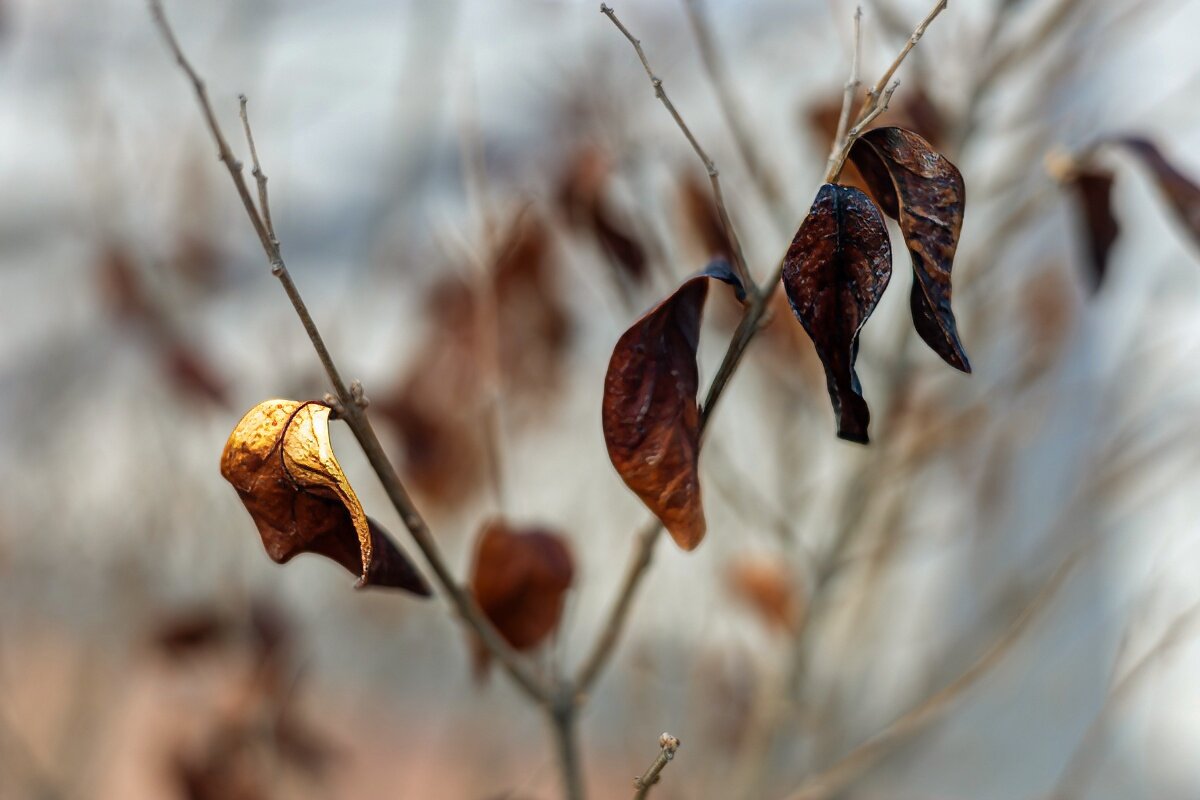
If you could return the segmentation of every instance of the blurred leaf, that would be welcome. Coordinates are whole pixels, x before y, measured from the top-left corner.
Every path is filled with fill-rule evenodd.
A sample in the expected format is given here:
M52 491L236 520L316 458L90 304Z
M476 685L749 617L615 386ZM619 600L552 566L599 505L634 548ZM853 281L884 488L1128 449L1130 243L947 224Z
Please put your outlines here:
M528 650L538 645L556 628L560 620L565 594L570 587L574 576L573 558L564 538L554 532L539 528L513 528L503 519L494 519L484 524L477 541L470 583L472 595L482 611L511 646L518 650ZM482 677L488 664L488 654L481 644L473 640L476 677Z
M155 650L172 659L182 659L196 656L219 647L227 642L233 632L233 622L228 616L211 607L203 607L175 613L162 620L151 633L150 640Z
M637 320L619 339L611 356L605 380L602 408L602 425L610 459L623 480L655 514L681 548L692 551L704 537L706 526L700 495L698 471L699 441L698 373L696 361L701 316L711 277L731 284L741 298L743 289L727 263L719 260L685 281L675 292Z
M230 406L227 388L223 379L217 374L216 370L201 352L185 342L176 341L164 344L162 353L163 367L172 385L184 395L225 408Z
M889 127L870 130L855 142L850 155L884 213L898 221L912 260L914 279L910 302L914 325L921 338L950 365L968 374L971 370L968 359L959 339L951 303L951 269L962 224L965 205L965 185L958 169L916 134L899 128Z
M559 201L566 219L575 228L590 232L599 247L626 280L639 284L647 278L647 257L643 246L614 211L605 196L611 177L611 164L606 154L596 146L585 146L578 151L565 171L558 193Z
M733 256L732 247L720 218L719 213L710 191L704 186L690 172L685 174L680 183L680 205L689 228L702 245L705 251L704 256L709 259L722 258L730 261Z
M1196 243L1200 245L1200 187L1174 167L1163 155L1157 146L1145 138L1133 137L1126 137L1113 140L1118 144L1127 148L1141 159L1144 164L1149 167L1157 184L1173 209L1178 220Z
M851 187L827 184L822 186L807 216L801 225L784 259L783 282L793 311L812 339L825 370L827 387L835 412L839 438L866 444L870 414L854 369L860 330L878 302L891 277L891 252L887 232L878 209L862 191Z
M763 557L743 557L731 564L727 573L727 581L732 593L751 607L768 627L782 631L794 631L798 629L804 611L804 603L786 563L780 560Z
M532 212L525 212L514 220L499 250L491 276L497 311L497 332L483 332L498 337L499 357L506 392L545 400L548 390L555 385L570 337L570 320L555 283L555 262L551 245L551 233L543 219Z
M268 555L278 563L285 563L299 553L312 552L332 559L360 577L359 586L397 587L422 596L430 595L429 587L410 562L378 524L368 518L333 453L328 432L329 407L318 403L269 399L247 413L231 434L222 455L221 474L234 486L256 524Z
M1077 170L1070 175L1070 183L1079 200L1085 230L1089 264L1091 268L1091 285L1094 291L1101 286L1106 275L1110 250L1119 233L1119 225L1112 212L1111 198L1114 176L1108 170Z

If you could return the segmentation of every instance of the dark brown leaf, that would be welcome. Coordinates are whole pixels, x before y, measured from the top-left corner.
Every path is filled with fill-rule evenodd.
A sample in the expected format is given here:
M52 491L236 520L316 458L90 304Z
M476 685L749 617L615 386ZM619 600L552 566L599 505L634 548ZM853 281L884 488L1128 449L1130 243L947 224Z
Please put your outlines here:
M574 576L573 558L564 538L553 531L540 528L513 528L503 519L493 519L485 524L477 541L470 584L472 595L482 611L513 648L523 650L534 648L557 627L560 620L565 594L570 587ZM488 663L487 651L474 641L475 673L481 677Z
M1084 227L1093 289L1098 289L1106 276L1110 249L1118 235L1119 225L1112 212L1111 199L1114 176L1108 170L1081 170L1071 173L1070 184L1078 196Z
M671 295L641 317L620 337L613 351L606 374L602 407L602 425L610 459L624 481L662 522L681 549L693 550L704 537L706 526L700 495L698 471L699 442L698 373L696 361L701 316L711 277L732 284L740 299L743 289L727 263L720 260L687 280Z
M910 302L915 327L922 339L951 366L968 373L972 370L958 335L951 303L951 270L965 209L965 185L957 168L918 135L900 128L888 127L870 130L854 143L850 156L885 214L898 221L912 260L914 279Z
M1200 187L1177 169L1166 159L1156 145L1146 139L1137 137L1127 137L1114 140L1138 156L1151 170L1160 189L1172 207L1178 220L1195 241L1200 245Z
M235 488L254 521L270 558L284 564L300 553L311 552L330 558L360 577L359 586L397 587L425 597L431 593L428 585L382 527L367 517L333 453L328 436L329 407L319 404L270 399L248 412L231 434L222 455L221 473Z
M860 330L878 302L891 277L891 251L886 228L878 209L864 193L851 187L826 184L821 187L809 213L801 225L785 257L783 283L793 310L813 341L825 370L827 386L837 421L838 437L866 444L870 414L854 369Z

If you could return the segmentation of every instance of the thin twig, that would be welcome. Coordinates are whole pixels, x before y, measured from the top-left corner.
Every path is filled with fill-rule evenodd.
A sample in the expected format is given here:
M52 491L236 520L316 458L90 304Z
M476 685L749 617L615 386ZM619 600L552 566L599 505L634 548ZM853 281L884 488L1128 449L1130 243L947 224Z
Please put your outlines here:
M394 467L388 458L359 401L362 392L352 391L342 378L282 258L280 248L264 220L270 212L258 212L242 172L242 165L233 155L213 112L203 80L186 58L166 17L160 0L148 0L153 20L177 62L192 84L202 113L218 150L219 158L225 165L271 266L272 273L279 279L311 341L338 399L342 416L358 441L389 498L434 573L446 596L464 622L472 628L484 645L525 693L543 705L550 703L551 692L540 677L504 639L481 612L467 591L459 585L447 564L426 522L415 506ZM260 187L265 185L265 174L260 180Z
M657 97L668 111L703 164L710 180L715 202L725 234L731 244L734 267L751 298L757 295L758 289L749 272L740 240L736 232L727 208L718 169L713 161L699 143L666 93L662 81L654 72L649 63L641 44L616 16L612 8L602 2L600 9L631 43L646 72Z
M831 766L807 781L800 789L787 796L786 800L821 800L835 794L895 746L936 719L959 699L1004 658L1043 610L1049 605L1084 552L1088 549L1086 545L1065 561L1051 576L1000 637L969 667L955 679L886 726Z
M666 766L674 757L680 745L679 739L669 733L665 732L659 738L660 752L655 760L645 772L634 780L635 793L634 800L640 800L647 797L652 787L660 781L660 774Z
M861 26L862 10L860 5L855 11L853 19L853 43L852 60L850 76L844 87L843 99L838 122L827 165L827 170L831 168L837 156L837 148L846 135L850 121L850 117L854 100L861 83L859 76L859 67L861 55Z
M239 94L240 114L252 162L252 175L256 180L258 188L259 208L265 229L273 244L278 248L278 241L274 228L270 210L267 186L267 177L261 168L248 116L247 106L248 100L245 94Z
M612 608L601 631L579 670L575 683L576 691L585 696L614 652L617 640L628 616L636 590L651 562L653 551L662 530L662 523L655 517L647 523L637 535L633 553Z
M867 94L857 113L854 124L848 129L840 141L836 141L825 179L826 184L835 182L840 174L853 144L869 124L887 109L890 99L898 85L898 81L893 82L892 78L907 56L920 40L931 23L947 6L948 0L939 0L932 9L913 31L900 52Z
M720 56L711 27L702 5L702 0L683 0L686 14L696 39L701 63L715 91L719 108L732 135L734 142L756 188L781 225L790 225L794 222L784 205L784 199L778 184L756 144L756 140L746 125L747 115L741 106L727 79L728 71Z

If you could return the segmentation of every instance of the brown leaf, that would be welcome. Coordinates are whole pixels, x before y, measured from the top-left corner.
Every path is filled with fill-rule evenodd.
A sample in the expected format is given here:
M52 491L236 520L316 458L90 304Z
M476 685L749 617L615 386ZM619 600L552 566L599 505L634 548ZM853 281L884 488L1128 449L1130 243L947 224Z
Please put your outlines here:
M247 412L227 440L221 463L221 474L234 486L256 524L269 557L284 564L299 553L312 552L328 557L360 577L359 586L397 587L427 597L430 588L382 527L368 518L333 453L328 432L329 407L318 403L270 399Z
M826 184L821 187L809 213L801 225L785 257L783 281L792 309L810 336L825 369L827 387L835 412L839 438L866 444L870 414L854 369L860 330L878 302L891 277L891 251L886 228L878 209L862 191L851 187Z
M1156 145L1146 139L1137 137L1125 137L1114 141L1127 148L1140 158L1151 170L1160 189L1172 207L1178 220L1197 243L1200 244L1200 187L1186 176L1177 170L1163 155Z
M637 284L643 282L647 276L647 258L645 249L616 213L605 196L612 169L609 158L597 146L582 147L569 165L561 182L558 194L566 219L572 226L590 232L612 265L618 268L625 279Z
M1085 231L1093 290L1098 289L1106 276L1110 249L1119 232L1119 225L1112 212L1111 196L1115 176L1106 170L1077 170L1070 175L1070 183L1078 197Z
M573 558L564 538L553 531L540 528L512 528L504 519L492 519L483 526L477 541L470 583L472 595L481 610L514 649L523 650L534 648L558 626L565 596L574 578ZM475 667L477 676L482 674L488 663L487 652L475 641Z
M709 259L718 258L729 260L733 258L733 251L711 193L689 173L680 182L680 205L689 228L702 245L705 251L704 256Z
M910 302L915 327L922 339L951 366L968 373L972 370L958 336L951 304L951 269L962 224L965 204L965 185L957 168L918 135L900 128L889 127L870 130L854 143L850 155L884 213L898 221L912 260L914 279Z
M696 361L701 316L711 277L730 283L741 298L743 289L727 263L719 260L685 281L676 291L637 320L619 339L611 356L605 380L602 408L602 425L610 459L623 480L657 516L680 547L691 551L702 541L706 526L700 495L698 471L699 442L698 371Z
M492 278L497 314L498 331L494 333L498 340L500 366L503 372L505 390L545 398L548 389L556 384L560 367L570 339L570 324L566 310L555 285L554 261L549 228L540 216L528 211L514 220L493 267Z
M790 571L783 562L762 557L744 557L731 565L727 574L728 585L734 594L749 605L769 627L783 631L794 631L798 628L803 612L803 603Z

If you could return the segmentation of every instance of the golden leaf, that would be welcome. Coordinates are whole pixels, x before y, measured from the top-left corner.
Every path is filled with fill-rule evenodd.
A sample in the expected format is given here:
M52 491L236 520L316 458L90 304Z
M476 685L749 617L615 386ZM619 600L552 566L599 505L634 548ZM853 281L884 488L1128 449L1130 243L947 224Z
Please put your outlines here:
M234 486L255 523L269 557L283 564L299 553L312 552L328 557L360 577L359 586L375 585L402 588L424 596L430 594L427 584L379 524L368 518L332 450L328 426L331 409L323 404L276 399L261 403L246 414L231 433L222 455L221 474Z

